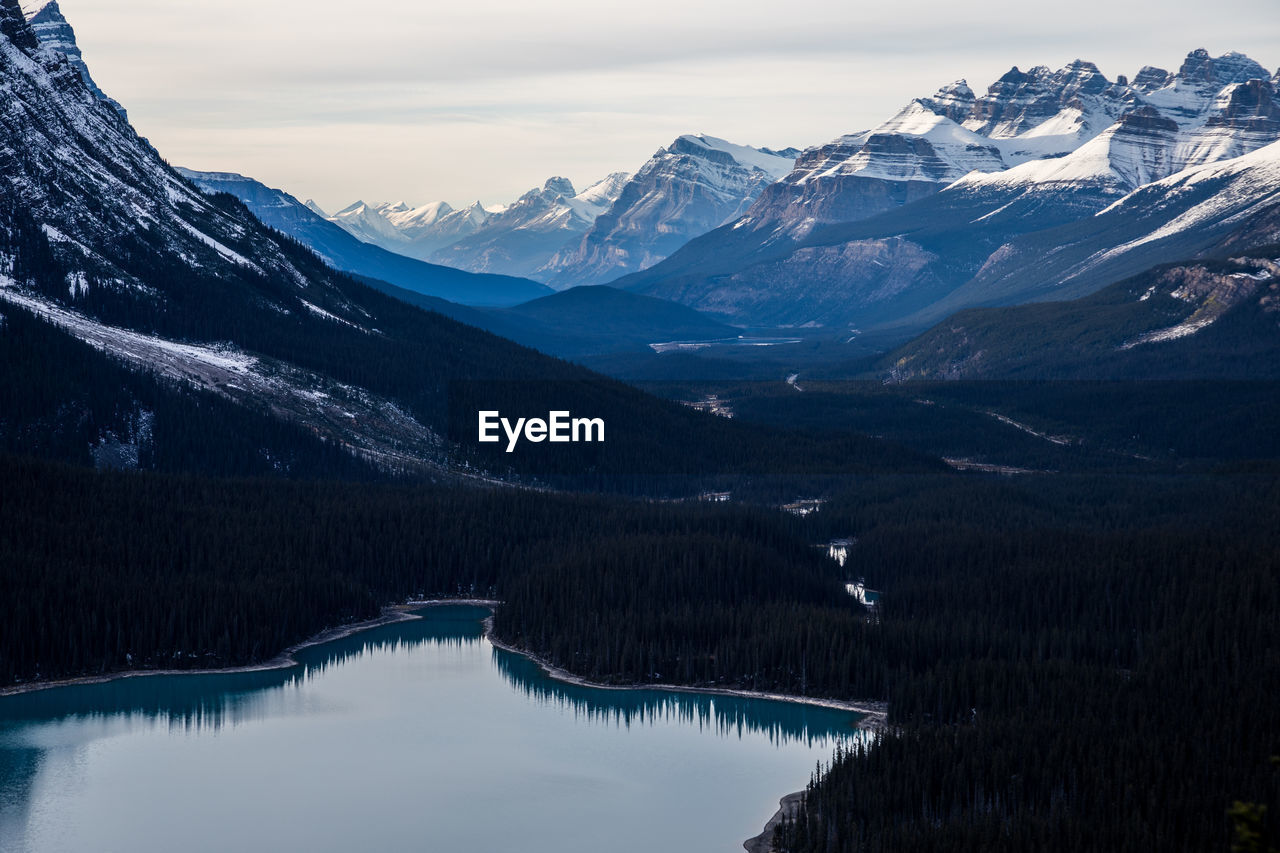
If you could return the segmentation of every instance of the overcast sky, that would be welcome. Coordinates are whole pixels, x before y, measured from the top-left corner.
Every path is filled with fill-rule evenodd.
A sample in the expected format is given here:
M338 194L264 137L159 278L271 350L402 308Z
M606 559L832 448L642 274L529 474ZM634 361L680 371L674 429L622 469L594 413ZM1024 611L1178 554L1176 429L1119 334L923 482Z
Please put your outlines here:
M1108 77L1134 73L1145 63L1175 70L1189 49L1241 50L1273 70L1280 64L1280 19L1275 0L1167 0L1159 4L1129 0L1083 0L1049 4L1010 0L958 3L937 0L758 2L751 0L387 0L364 4L335 0L60 0L98 84L126 106L135 125L175 165L243 173L335 210L356 199L505 203L554 174L567 176L580 188L612 171L634 171L658 148L685 132L703 132L754 146L804 147L876 125L910 100L962 76L979 92L1012 66L1062 66L1076 57L1094 60Z

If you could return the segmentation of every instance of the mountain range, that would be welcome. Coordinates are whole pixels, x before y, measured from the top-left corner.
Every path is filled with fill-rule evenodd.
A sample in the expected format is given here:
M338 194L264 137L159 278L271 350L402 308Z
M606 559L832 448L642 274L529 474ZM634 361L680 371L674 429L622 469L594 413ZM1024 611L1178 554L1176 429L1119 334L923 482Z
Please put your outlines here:
M550 293L548 288L531 280L509 276L470 273L413 259L357 238L284 191L268 187L258 181L233 173L199 172L179 167L180 174L206 194L228 193L246 205L263 223L301 242L335 268L378 282L384 282L414 293L474 306L510 306Z
M1183 375L1153 367L1163 353L1182 352L1207 375L1271 375L1274 340L1275 211L1280 208L1280 81L1247 56L1193 51L1175 74L1148 66L1132 78L1108 79L1091 63L1008 72L980 97L962 80L912 102L882 126L799 152L749 148L706 135L678 137L632 175L617 173L582 192L558 177L503 208L358 204L329 218L318 206L237 174L170 169L93 81L55 2L27 19L7 0L2 25L10 119L4 127L2 300L42 316L99 352L303 429L378 465L445 466L442 377L590 376L482 332L571 359L621 355L664 360L650 346L672 341L694 371L704 343L743 341L744 329L791 329L824 341L823 360L853 340L891 352L872 367L881 379L1054 375ZM426 256L476 268L530 268L563 294L527 278L475 273L406 256L410 243ZM808 349L779 347L769 357L803 368Z
M677 489L697 488L685 478L773 460L770 449L794 444L773 429L731 422L670 402L407 302L334 269L306 245L263 222L232 192L204 193L168 164L86 80L68 56L53 46L42 46L15 0L0 0L0 69L7 119L0 127L0 320L0 451L43 454L99 466L154 467L246 475L406 476L486 482L566 477L576 484L629 488L642 479L674 475ZM513 456L476 441L475 411L491 409L532 414L560 407L608 422L610 441L549 452L535 443ZM587 289L514 309L506 322L531 325L549 314L591 318L598 303L620 302L619 313L651 312L668 329L690 321L701 331L722 331L687 309L619 291ZM831 442L827 456L795 450L798 463L821 469L871 470L900 465L935 470L937 461L855 435ZM276 194L282 216L300 218L307 207ZM213 185L259 192L234 175L208 179ZM404 290L410 299L433 299Z
M1215 58L1197 49L1176 73L1145 67L1132 79L1108 80L1092 63L1077 61L1062 69L1011 70L979 97L962 80L912 102L883 126L804 151L792 172L769 187L743 217L693 241L646 271L620 279L614 286L680 302L739 325L832 327L838 330L889 330L901 340L966 307L1079 297L1158 263L1208 246L1240 218L1266 205L1277 189L1264 163L1275 158L1280 129L1276 78L1255 62L1234 52ZM1244 193L1208 201L1228 184ZM1217 164L1238 164L1238 173L1214 171Z
M502 273L530 278L560 289L583 284L600 284L652 265L694 238L740 216L766 188L791 170L799 150L756 149L702 134L682 136L660 150L633 175L617 172L578 193L566 178L554 177L506 207L486 208L477 202L460 211L441 201L415 208L403 202L370 204L358 201L328 218L358 238L404 255L475 272Z

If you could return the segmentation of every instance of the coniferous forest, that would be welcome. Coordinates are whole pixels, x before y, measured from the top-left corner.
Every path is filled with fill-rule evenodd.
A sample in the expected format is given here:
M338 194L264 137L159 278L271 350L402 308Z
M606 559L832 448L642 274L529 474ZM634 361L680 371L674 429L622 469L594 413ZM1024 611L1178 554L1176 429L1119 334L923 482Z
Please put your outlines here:
M404 484L255 480L96 471L6 456L0 463L0 580L9 601L0 631L0 676L6 683L136 668L194 668L259 662L324 628L374 616L384 604L422 595L499 597L497 635L596 681L731 686L890 703L890 732L869 748L840 754L815 779L804 808L777 832L781 850L1228 850L1232 839L1228 808L1237 801L1279 804L1270 758L1280 741L1280 558L1273 519L1280 516L1280 487L1270 474L1107 477L1080 475L1015 479L936 475L869 478L850 483L815 515L800 519L761 507ZM843 593L843 581L859 576L884 594L871 614ZM837 536L857 539L844 570L813 546Z

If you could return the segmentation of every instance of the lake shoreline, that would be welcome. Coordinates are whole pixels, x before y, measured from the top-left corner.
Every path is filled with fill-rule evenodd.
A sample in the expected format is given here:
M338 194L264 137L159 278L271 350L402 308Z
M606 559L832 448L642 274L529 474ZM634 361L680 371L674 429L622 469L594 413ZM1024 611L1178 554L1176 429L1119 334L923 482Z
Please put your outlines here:
M304 641L287 648L268 661L234 667L175 669L128 670L47 681L40 681L0 688L0 698L67 687L102 684L124 679L158 676L205 675L230 675L286 669L299 665L294 654L312 647L339 640L376 628L420 618L413 611L429 607L449 605L486 607L490 609L499 602L480 599L440 599L385 607L379 616L372 619L324 630Z
M501 602L488 599L435 599L388 606L374 619L325 630L305 641L289 647L268 661L239 667L166 670L134 670L11 686L0 690L0 698L66 687L99 684L130 678L156 676L237 674L285 669L300 665L294 656L302 650L343 639L376 628L422 618L417 611L444 606L472 606L490 610L490 615L483 620L484 638L494 647L532 661L551 679L574 686L615 691L656 690L694 694L714 695L801 704L852 712L862 715L855 728L876 733L887 729L887 702L858 702L727 688L656 684L610 685L591 681L554 665L537 655L505 643L494 636L494 612ZM783 819L794 815L805 794L801 791L782 797L779 809L766 825L761 834L744 842L743 847L750 853L772 853L772 831Z
M888 704L876 702L859 702L730 688L657 683L615 685L595 682L557 667L535 654L503 642L493 635L494 618L492 613L502 602L489 599L432 599L388 606L374 619L324 630L303 642L290 646L268 661L236 667L144 670L128 670L49 681L32 682L0 689L0 698L15 695L73 686L100 684L128 678L160 676L238 674L285 669L299 664L293 655L305 649L346 638L368 630L420 618L415 611L444 606L470 606L488 609L492 614L483 621L485 639L497 648L526 658L536 663L551 679L576 686L615 691L652 690L725 696L803 704L857 713L864 716L857 728L878 732L884 730Z
M486 639L495 647L523 657L535 663L552 679L567 684L595 689L620 691L653 690L734 697L809 705L831 709L849 711L864 715L857 728L875 732L883 731L886 725L887 703L858 702L729 688L705 687L660 683L611 685L592 681L555 666L537 655L499 640L493 634L493 615L484 621Z

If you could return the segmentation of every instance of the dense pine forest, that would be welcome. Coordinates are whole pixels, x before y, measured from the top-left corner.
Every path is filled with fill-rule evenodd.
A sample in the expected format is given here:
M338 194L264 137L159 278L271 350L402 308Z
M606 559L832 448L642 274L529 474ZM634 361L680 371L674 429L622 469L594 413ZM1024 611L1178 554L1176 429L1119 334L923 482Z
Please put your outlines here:
M564 554L590 563L596 573L621 580L630 570L634 549L641 549L685 589L721 596L749 612L787 605L796 614L838 611L850 626L859 620L840 590L838 569L798 538L784 517L770 511L699 504L647 503L475 487L227 480L171 475L106 473L0 456L0 587L7 593L7 616L0 624L0 682L100 673L121 669L222 666L262 661L326 627L375 616L381 606L415 596L501 596L531 583L529 576L563 580ZM653 615L692 633L700 619L691 599L671 597L651 604ZM592 608L594 592L565 590L562 598ZM809 618L798 618L781 629L800 636ZM783 682L786 661L763 676ZM722 641L707 635L702 649L710 654ZM542 610L543 632L554 612Z
M1236 801L1267 803L1280 812L1280 790L1267 758L1280 750L1280 558L1273 519L1280 516L1280 484L1269 474L993 478L935 474L850 481L816 514L798 519L767 508L403 484L222 480L176 475L103 472L7 456L0 460L0 581L9 605L0 628L0 677L6 684L131 668L190 668L258 662L328 626L374 616L383 605L417 595L499 597L498 636L581 674L603 681L734 686L889 702L892 732L868 749L839 754L815 781L804 810L778 833L785 851L1228 850L1232 834L1227 809ZM843 593L843 582L859 577L884 594L872 613ZM813 546L834 538L856 539L844 570Z
M778 831L782 851L1007 851L1228 850L1232 836L1227 811L1234 801L1268 803L1274 840L1280 780L1267 761L1280 742L1280 553L1275 536L1280 487L1271 475L1154 480L1118 478L972 486L887 489L871 501L865 494L828 509L824 524L861 533L853 558L872 586L885 589L873 635L895 732L868 749L841 754L814 784L798 818Z

